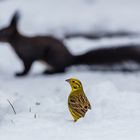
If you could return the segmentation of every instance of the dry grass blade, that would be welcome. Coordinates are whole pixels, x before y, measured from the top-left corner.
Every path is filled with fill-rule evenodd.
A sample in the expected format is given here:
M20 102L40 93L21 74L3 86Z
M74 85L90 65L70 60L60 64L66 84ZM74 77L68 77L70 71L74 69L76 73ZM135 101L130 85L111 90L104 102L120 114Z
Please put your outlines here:
M12 108L15 115L16 115L16 112L14 107L11 102L7 99L8 102Z

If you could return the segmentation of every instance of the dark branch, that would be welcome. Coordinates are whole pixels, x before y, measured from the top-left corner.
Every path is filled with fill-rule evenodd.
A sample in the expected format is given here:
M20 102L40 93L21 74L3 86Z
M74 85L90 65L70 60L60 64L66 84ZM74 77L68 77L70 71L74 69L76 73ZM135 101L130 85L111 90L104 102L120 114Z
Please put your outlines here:
M89 33L91 32L87 33L78 32L72 33L66 33L64 36L64 38L68 39L71 38L81 37L89 39L98 39L107 38L120 37L135 36L139 34L137 33L131 32L121 31L118 31L114 32L101 32Z

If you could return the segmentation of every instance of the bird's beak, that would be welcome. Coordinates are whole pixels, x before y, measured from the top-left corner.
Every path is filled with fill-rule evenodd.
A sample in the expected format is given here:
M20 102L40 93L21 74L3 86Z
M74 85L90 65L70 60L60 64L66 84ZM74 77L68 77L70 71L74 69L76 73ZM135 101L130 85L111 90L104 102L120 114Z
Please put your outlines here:
M69 82L70 79L66 79L65 81Z

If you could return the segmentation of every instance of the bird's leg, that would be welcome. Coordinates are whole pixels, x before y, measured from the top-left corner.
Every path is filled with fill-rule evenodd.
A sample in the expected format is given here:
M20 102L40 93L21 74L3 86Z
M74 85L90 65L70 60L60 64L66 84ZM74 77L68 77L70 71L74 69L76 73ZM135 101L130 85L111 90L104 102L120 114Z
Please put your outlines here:
M78 120L74 119L74 123L75 122Z

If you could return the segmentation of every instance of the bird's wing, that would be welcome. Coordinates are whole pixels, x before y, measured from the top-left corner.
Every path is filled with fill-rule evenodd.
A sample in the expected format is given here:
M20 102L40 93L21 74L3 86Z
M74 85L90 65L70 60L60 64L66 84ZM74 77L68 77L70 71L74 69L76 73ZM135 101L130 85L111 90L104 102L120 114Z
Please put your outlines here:
M70 108L80 115L82 117L84 117L88 109L92 109L91 108L90 104L86 96L85 95L81 95L81 94L77 96L71 96L69 99L69 104Z
M82 107L87 110L92 108L91 107L91 106L89 101L85 94L80 94L78 100L79 98L80 103L81 101L83 106Z
M88 109L91 109L91 106L89 101L87 97L85 96L81 98L84 98L85 108L87 106Z

